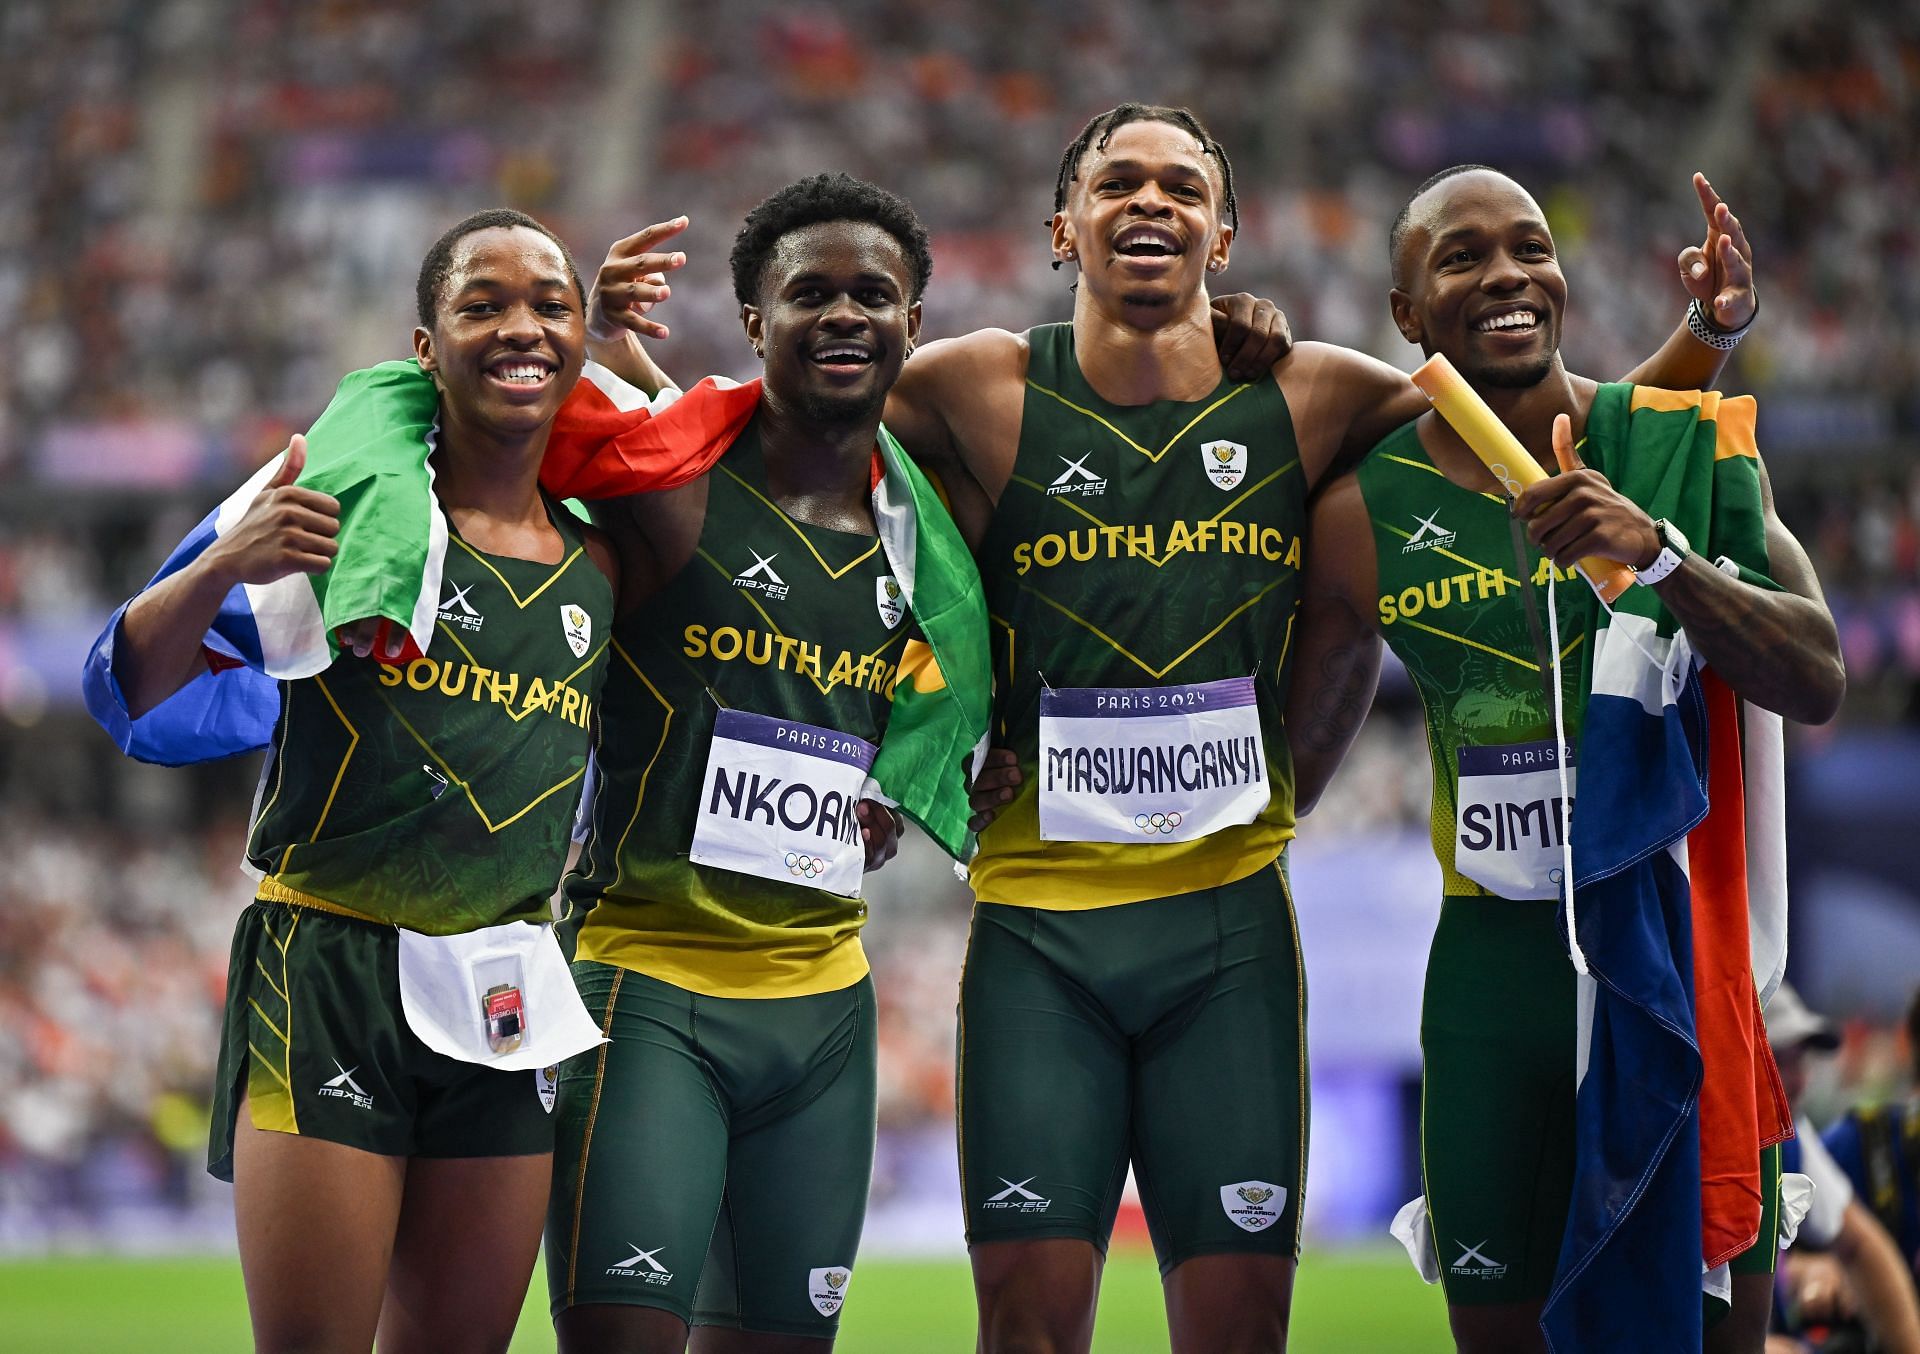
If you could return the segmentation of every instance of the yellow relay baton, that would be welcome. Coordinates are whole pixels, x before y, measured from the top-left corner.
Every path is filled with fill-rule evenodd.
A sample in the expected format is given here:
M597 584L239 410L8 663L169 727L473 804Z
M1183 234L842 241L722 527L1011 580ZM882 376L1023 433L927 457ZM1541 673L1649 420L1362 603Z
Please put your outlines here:
M1411 380L1428 398L1434 407L1514 498L1531 485L1547 478L1546 472L1443 354L1436 354L1411 375ZM1636 582L1633 570L1615 560L1588 556L1579 562L1578 569L1603 602L1612 603Z

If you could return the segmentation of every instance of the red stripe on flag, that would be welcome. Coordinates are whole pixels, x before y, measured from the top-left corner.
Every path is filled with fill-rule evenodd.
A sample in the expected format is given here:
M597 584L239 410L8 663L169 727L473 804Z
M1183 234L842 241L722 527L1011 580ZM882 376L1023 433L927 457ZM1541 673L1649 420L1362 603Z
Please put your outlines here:
M1709 720L1709 815L1688 837L1689 882L1692 902L1696 1033L1704 1067L1701 1093L1702 1257L1708 1267L1724 1263L1755 1243L1762 1215L1758 1153L1791 1132L1753 984L1746 867L1745 803L1738 699L1710 669L1701 675Z
M587 379L579 382L556 416L541 472L542 487L561 498L603 499L678 487L706 472L745 427L759 403L760 381L723 386L709 376L656 415L644 407L624 412Z

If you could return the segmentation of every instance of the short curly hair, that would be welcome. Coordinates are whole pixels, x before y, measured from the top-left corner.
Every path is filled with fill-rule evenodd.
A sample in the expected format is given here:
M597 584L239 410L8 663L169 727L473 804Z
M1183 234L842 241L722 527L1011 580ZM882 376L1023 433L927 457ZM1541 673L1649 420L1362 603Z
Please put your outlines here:
M735 295L741 305L757 304L766 265L781 239L799 229L826 222L847 221L873 224L895 237L912 271L909 301L921 299L933 268L928 234L907 199L843 173L822 173L797 181L769 196L749 212L736 238L729 258Z
M421 327L431 330L441 294L450 275L454 246L465 236L483 230L497 228L525 228L533 230L551 240L559 250L566 265L570 281L585 310L586 298L577 266L566 244L549 228L525 213L509 208L492 208L473 213L451 227L436 240L422 261L416 285L417 318Z

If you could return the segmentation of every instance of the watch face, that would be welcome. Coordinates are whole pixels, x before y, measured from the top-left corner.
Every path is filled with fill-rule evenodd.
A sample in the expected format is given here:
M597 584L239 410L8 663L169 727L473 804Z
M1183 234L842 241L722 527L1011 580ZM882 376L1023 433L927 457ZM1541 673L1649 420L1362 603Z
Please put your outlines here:
M1681 555L1686 554L1690 548L1688 540L1678 528L1664 519L1655 519L1654 526L1663 547Z

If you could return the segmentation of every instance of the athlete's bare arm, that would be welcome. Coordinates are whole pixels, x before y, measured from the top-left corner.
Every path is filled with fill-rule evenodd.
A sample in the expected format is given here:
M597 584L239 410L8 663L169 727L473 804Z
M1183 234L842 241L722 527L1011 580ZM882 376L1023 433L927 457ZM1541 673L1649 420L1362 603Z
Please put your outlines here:
M995 506L1011 475L1018 447L1024 405L1029 346L1025 336L996 328L924 345L906 362L887 399L883 421L922 468L941 482L952 515L970 547L979 547Z
M661 590L692 559L704 525L708 492L708 479L704 476L678 488L593 502L588 505L595 524L610 538L620 568L616 591L618 615L625 616Z
M1273 367L1273 375L1286 398L1309 489L1353 466L1383 437L1431 407L1405 374L1385 363L1354 350L1318 342L1300 342Z
M1682 566L1653 587L1686 630L1696 650L1743 697L1793 720L1819 725L1834 717L1845 691L1845 674L1836 629L1805 550L1776 516L1769 478L1762 463L1759 470L1770 572L1785 592L1760 588L1723 573L1697 551L1690 551ZM1599 556L1644 569L1659 556L1661 545L1648 513L1614 490L1604 475L1581 464L1573 448L1570 420L1557 417L1553 432L1557 457L1576 468L1531 486L1516 499L1513 512L1527 521L1530 540L1565 568L1586 556Z
M294 484L307 459L305 437L296 433L278 471L259 492L236 527L221 536L190 564L140 595L123 614L115 647L115 669L131 718L148 713L206 669L201 641L234 585L270 583L294 573L324 573L337 553L340 505L332 496Z
M1310 812L1337 770L1367 714L1378 681L1382 643L1377 624L1378 561L1371 526L1357 477L1349 472L1329 482L1311 504L1292 680L1286 710L1286 726L1294 770L1296 813Z

